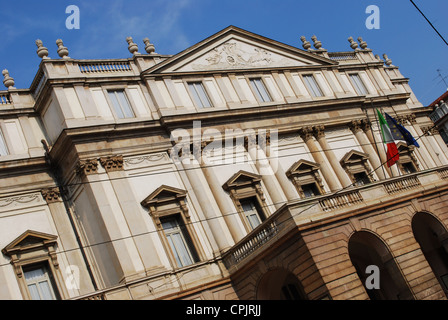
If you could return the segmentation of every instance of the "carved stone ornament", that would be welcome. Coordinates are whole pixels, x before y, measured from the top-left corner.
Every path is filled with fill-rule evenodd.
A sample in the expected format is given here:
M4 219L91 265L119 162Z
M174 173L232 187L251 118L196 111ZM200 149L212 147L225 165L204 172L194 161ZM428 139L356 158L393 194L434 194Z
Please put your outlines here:
M311 45L309 41L307 41L305 36L301 36L300 39L302 42L302 47L306 50L310 49L311 47Z
M126 40L128 44L128 49L130 53L134 55L137 54L138 54L138 48L137 44L133 42L133 38L131 37L127 37Z
M350 47L354 50L356 50L358 48L358 44L354 41L353 37L349 37L348 40L350 44Z
M306 142L313 137L313 131L312 127L308 126L306 127L302 127L304 128L299 129L299 134L302 139Z
M144 40L143 38L143 41L145 45L145 50L148 54L152 54L155 53L155 47L152 43L151 45L149 38L145 38Z
M87 159L83 160L79 160L76 171L79 174L84 173L82 174L88 175L92 174L96 174L98 169L98 160L96 159Z
M57 52L60 57L64 59L68 59L69 58L68 56L69 52L67 48L63 45L63 41L61 39L57 39L56 42L58 48Z
M117 156L101 157L100 160L101 165L105 168L106 172L122 171L123 169L123 156L119 155Z
M361 49L365 50L366 48L367 50L367 43L361 38L363 37L358 37L357 39L360 44Z
M322 125L316 125L318 126L313 126L313 134L317 140L318 139L323 138L325 135L325 127Z
M58 202L61 200L61 196L59 188L55 187L56 188L50 188L41 190L42 195L45 200L47 203L48 204Z
M9 71L6 69L5 68L2 72L4 78L3 83L8 89L13 89L14 87L15 82L13 78L11 76L10 78Z
M37 52L36 50L38 56L43 59L48 59L48 50L47 48L43 46L43 42L39 39L38 38L35 42L38 49L37 48Z
M363 124L362 120L352 120L349 124L349 126L350 130L354 133L361 131L363 128Z

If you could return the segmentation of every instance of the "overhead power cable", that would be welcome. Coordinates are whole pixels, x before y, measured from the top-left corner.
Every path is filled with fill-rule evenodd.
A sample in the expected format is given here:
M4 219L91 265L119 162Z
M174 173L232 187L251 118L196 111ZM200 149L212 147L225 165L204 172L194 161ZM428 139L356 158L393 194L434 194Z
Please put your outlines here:
M439 36L444 42L448 47L448 43L436 28L431 22L419 8L414 2L415 1L411 0L410 1L414 6L426 20L429 24Z

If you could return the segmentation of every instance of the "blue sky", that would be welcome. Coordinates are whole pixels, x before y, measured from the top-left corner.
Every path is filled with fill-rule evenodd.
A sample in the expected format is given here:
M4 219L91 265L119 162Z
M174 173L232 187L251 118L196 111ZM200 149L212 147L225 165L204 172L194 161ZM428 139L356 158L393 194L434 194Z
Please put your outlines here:
M385 52L399 68L404 76L410 78L410 84L418 99L427 106L447 89L436 70L440 69L448 84L448 47L415 8L409 0L321 0L317 1L291 0L268 1L264 0L99 0L16 0L3 2L0 14L0 70L7 69L15 80L17 88L29 88L41 62L36 53L35 39L41 39L49 50L51 58L58 58L55 40L61 38L68 49L70 58L77 59L125 58L131 56L127 49L126 37L131 35L144 53L143 38L148 37L155 46L158 54L175 54L219 31L230 25L236 26L283 43L301 48L300 36L305 35L310 42L311 35L316 35L327 51L351 51L347 38L362 36L374 53L382 56ZM448 0L413 0L448 42L448 23L446 17L448 10ZM77 5L80 10L80 30L68 30L64 24L68 16L65 12L68 5ZM375 4L380 10L380 29L366 29L365 22L368 17L366 7ZM0 90L6 89L0 84Z

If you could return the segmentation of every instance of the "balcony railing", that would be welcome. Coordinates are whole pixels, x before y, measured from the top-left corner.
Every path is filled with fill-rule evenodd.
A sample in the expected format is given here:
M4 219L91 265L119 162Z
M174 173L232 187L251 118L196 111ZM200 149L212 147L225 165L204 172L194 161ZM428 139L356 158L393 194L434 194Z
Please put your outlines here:
M417 188L421 186L421 183L417 177L418 176L411 176L409 177L404 177L400 179L389 182L384 183L384 186L388 194L393 194L407 190L413 189Z
M413 190L417 191L425 186L432 187L432 183L447 183L445 179L448 179L448 166L418 172L399 177L395 177L384 181L378 181L341 192L310 198L302 199L290 204L272 215L254 230L223 255L224 264L229 267L241 263L275 236L281 237L280 233L285 234L287 230L294 227L293 220L297 219L305 221L308 221L307 214L313 215L313 221L326 218L326 213L333 212L337 214L336 212L342 209L352 207L356 208L357 205L365 206L371 201L376 201L379 197L383 200L394 199L398 193ZM285 227L285 220L290 220L292 223ZM314 210L307 211L312 208L317 208Z
M257 249L267 242L272 238L278 233L279 229L275 220L265 221L262 225L257 228L238 244L232 248L224 258L224 265L229 266L239 262L244 259Z
M10 97L9 93L5 92L7 93L0 93L0 105L12 104L10 103L12 103Z
M356 60L357 58L355 53L353 52L329 52L328 54L331 60L337 61Z
M78 62L80 63L78 65L81 73L111 73L131 71L132 69L129 61L105 61L103 60L101 61Z
M363 202L363 199L359 191L355 190L356 191L351 191L333 195L320 200L319 203L322 209L327 212L333 210L353 205L359 203Z

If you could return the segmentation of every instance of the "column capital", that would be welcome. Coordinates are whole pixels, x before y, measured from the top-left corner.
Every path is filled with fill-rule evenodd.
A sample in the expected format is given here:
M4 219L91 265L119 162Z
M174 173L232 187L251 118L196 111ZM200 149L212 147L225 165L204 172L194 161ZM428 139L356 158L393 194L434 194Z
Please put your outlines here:
M84 160L79 160L77 165L76 172L76 173L81 174L87 175L96 174L98 169L98 160L96 159L82 159Z
M360 131L363 130L363 124L362 120L358 119L359 120L352 120L348 125L351 131L355 134Z
M61 196L60 189L57 187L52 187L54 188L50 188L42 189L41 192L42 196L47 203L48 204L49 204L61 201Z
M305 143L310 139L312 138L313 134L313 128L311 126L307 126L299 129L299 134L301 137L305 142Z
M316 125L318 126L313 126L313 134L317 140L318 139L325 137L325 129L324 125Z
M116 156L101 157L100 160L101 165L105 168L106 172L123 171L123 156L121 155L114 155Z

